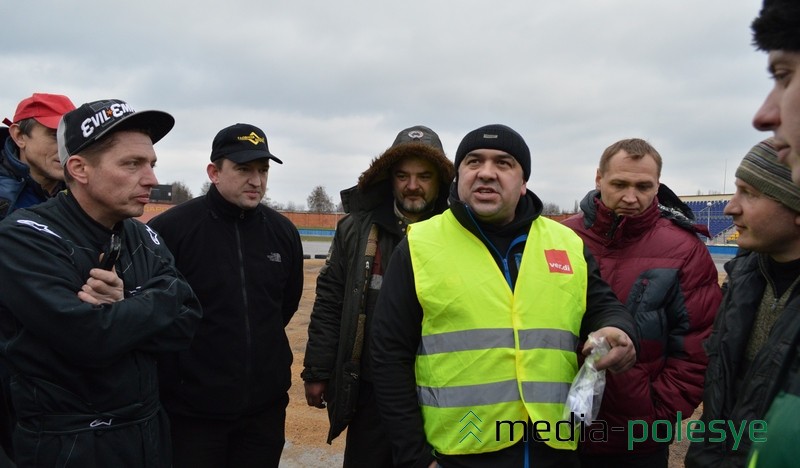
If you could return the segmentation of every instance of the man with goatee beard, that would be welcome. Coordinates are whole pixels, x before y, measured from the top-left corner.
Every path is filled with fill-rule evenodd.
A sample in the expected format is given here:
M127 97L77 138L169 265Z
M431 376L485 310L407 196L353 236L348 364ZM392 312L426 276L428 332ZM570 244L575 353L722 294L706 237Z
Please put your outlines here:
M396 246L405 235L407 226L440 213L446 209L448 188L454 177L453 164L445 155L438 135L426 126L414 126L400 132L391 147L373 160L368 169L361 174L357 185L341 192L344 211L348 213L339 223L325 264L318 277L315 301L308 330L309 336L302 375L308 405L320 408L327 407L330 421L328 444L348 427L344 461L344 467L391 466L391 448L380 421L373 394L368 342L373 308L382 284L383 273Z

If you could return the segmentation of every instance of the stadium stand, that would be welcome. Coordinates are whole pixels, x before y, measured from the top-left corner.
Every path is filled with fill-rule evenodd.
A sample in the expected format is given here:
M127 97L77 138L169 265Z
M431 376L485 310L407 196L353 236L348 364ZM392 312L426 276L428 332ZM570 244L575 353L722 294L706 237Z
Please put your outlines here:
M692 210L695 216L695 222L699 224L705 224L709 229L712 240L716 240L715 238L721 234L729 230L732 226L732 218L723 213L724 208L728 200L711 199L705 200L684 200L684 201ZM721 242L730 242L727 238L719 240ZM729 232L726 237L731 237Z

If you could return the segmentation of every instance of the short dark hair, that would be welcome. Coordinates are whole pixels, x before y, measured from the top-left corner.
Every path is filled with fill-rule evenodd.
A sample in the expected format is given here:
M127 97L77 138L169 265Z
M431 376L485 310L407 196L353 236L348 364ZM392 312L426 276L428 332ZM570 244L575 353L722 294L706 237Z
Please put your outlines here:
M800 51L800 3L796 0L764 0L763 5L758 17L753 20L751 27L753 34L753 43L757 49L768 52L774 50Z
M600 159L599 166L599 170L601 174L606 172L611 158L620 151L624 150L632 159L637 160L641 159L647 155L652 156L657 165L657 176L660 178L662 167L662 158L656 149L645 140L637 138L631 138L618 141L605 149Z

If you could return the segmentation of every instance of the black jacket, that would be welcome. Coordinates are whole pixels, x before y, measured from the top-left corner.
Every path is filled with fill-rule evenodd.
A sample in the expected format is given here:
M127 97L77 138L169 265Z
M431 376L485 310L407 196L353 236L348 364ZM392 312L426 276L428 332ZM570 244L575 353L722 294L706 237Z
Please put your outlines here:
M361 176L357 185L341 192L343 205L348 214L339 222L326 262L318 275L315 301L308 330L309 337L305 354L302 378L307 381L328 381L327 394L330 428L328 436L329 443L342 432L352 418L357 400L359 380L369 379L368 360L365 353L353 359L353 351L356 340L359 314L366 315L365 335L362 339L367 348L373 304L367 301L365 283L371 275L372 260L365 255L370 228L374 225L378 227L378 247L383 268L387 265L395 247L405 235L406 224L395 215L390 170L395 163L409 156L424 157L438 169L440 189L433 210L428 216L440 213L447 208L447 189L454 176L453 166L441 151L420 143L407 143L387 150L373 162ZM368 354L370 349L361 349Z
M724 265L728 277L723 287L724 297L706 347L709 357L703 397L703 414L701 419L706 425L715 420L724 422L717 426L725 431L725 440L718 443L707 439L721 439L719 432L696 433L695 437L702 441L691 443L685 461L687 468L745 466L751 442L746 429L737 448L733 450L735 440L728 424L729 419L738 430L743 421L764 420L769 406L778 392L792 386L796 387L800 377L800 296L796 288L771 330L764 346L756 355L746 374L742 377L740 370L757 311L761 302L765 288L770 286L765 272L766 256L753 252L742 252ZM741 380L741 387L736 392L737 380Z
M257 412L284 398L290 385L291 350L284 329L297 309L303 288L302 247L298 231L288 219L264 205L245 211L226 201L213 184L207 194L170 209L148 223L161 234L175 257L177 267L185 276L197 294L203 307L204 315L190 349L164 356L159 368L162 385L162 402L169 412L190 416L227 419Z
M118 224L116 229L124 240L121 255L115 267L124 284L124 300L96 307L76 297L113 232L91 220L69 193L60 193L57 197L32 208L15 211L0 224L0 244L5 248L0 268L0 351L12 374L10 386L18 423L14 439L17 466L78 466L85 467L126 466L169 467L171 462L168 430L159 416L156 354L162 352L187 348L201 316L200 306L188 283L181 277L166 246L152 230L131 218Z
M425 436L417 395L414 365L421 335L422 309L417 298L408 242L405 238L397 247L386 274L385 283L378 300L372 338L373 365L381 371L374 374L375 390L382 418L393 445L394 462L398 466L426 467L435 458ZM518 269L514 259L524 251L524 242L508 250L512 239L529 231L531 223L541 214L542 202L529 190L518 205L514 221L500 229L477 224L469 207L459 200L454 183L451 190L450 209L461 224L484 243L501 270L506 263L513 284L516 280ZM585 338L589 332L608 326L617 327L626 332L638 348L638 341L632 317L601 278L596 262L587 249L583 249L588 268L587 307L581 326L581 338ZM506 466L517 461L522 465L523 456L521 443L499 452L474 456L442 457L442 461L457 459L461 466L489 467ZM549 456L558 457L560 451L545 451Z

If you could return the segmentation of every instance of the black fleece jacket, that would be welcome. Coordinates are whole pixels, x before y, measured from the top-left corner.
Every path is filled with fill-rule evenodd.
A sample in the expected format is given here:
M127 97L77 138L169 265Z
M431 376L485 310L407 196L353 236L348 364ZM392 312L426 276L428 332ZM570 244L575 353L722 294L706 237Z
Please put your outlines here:
M160 233L175 257L177 267L188 280L201 302L204 315L190 349L162 357L159 368L162 402L168 411L190 416L226 419L257 412L284 398L290 384L291 351L284 329L297 309L303 288L303 270L302 247L298 231L288 219L262 204L251 210L243 210L225 200L213 184L206 196L193 199L169 210L151 220L149 224Z

